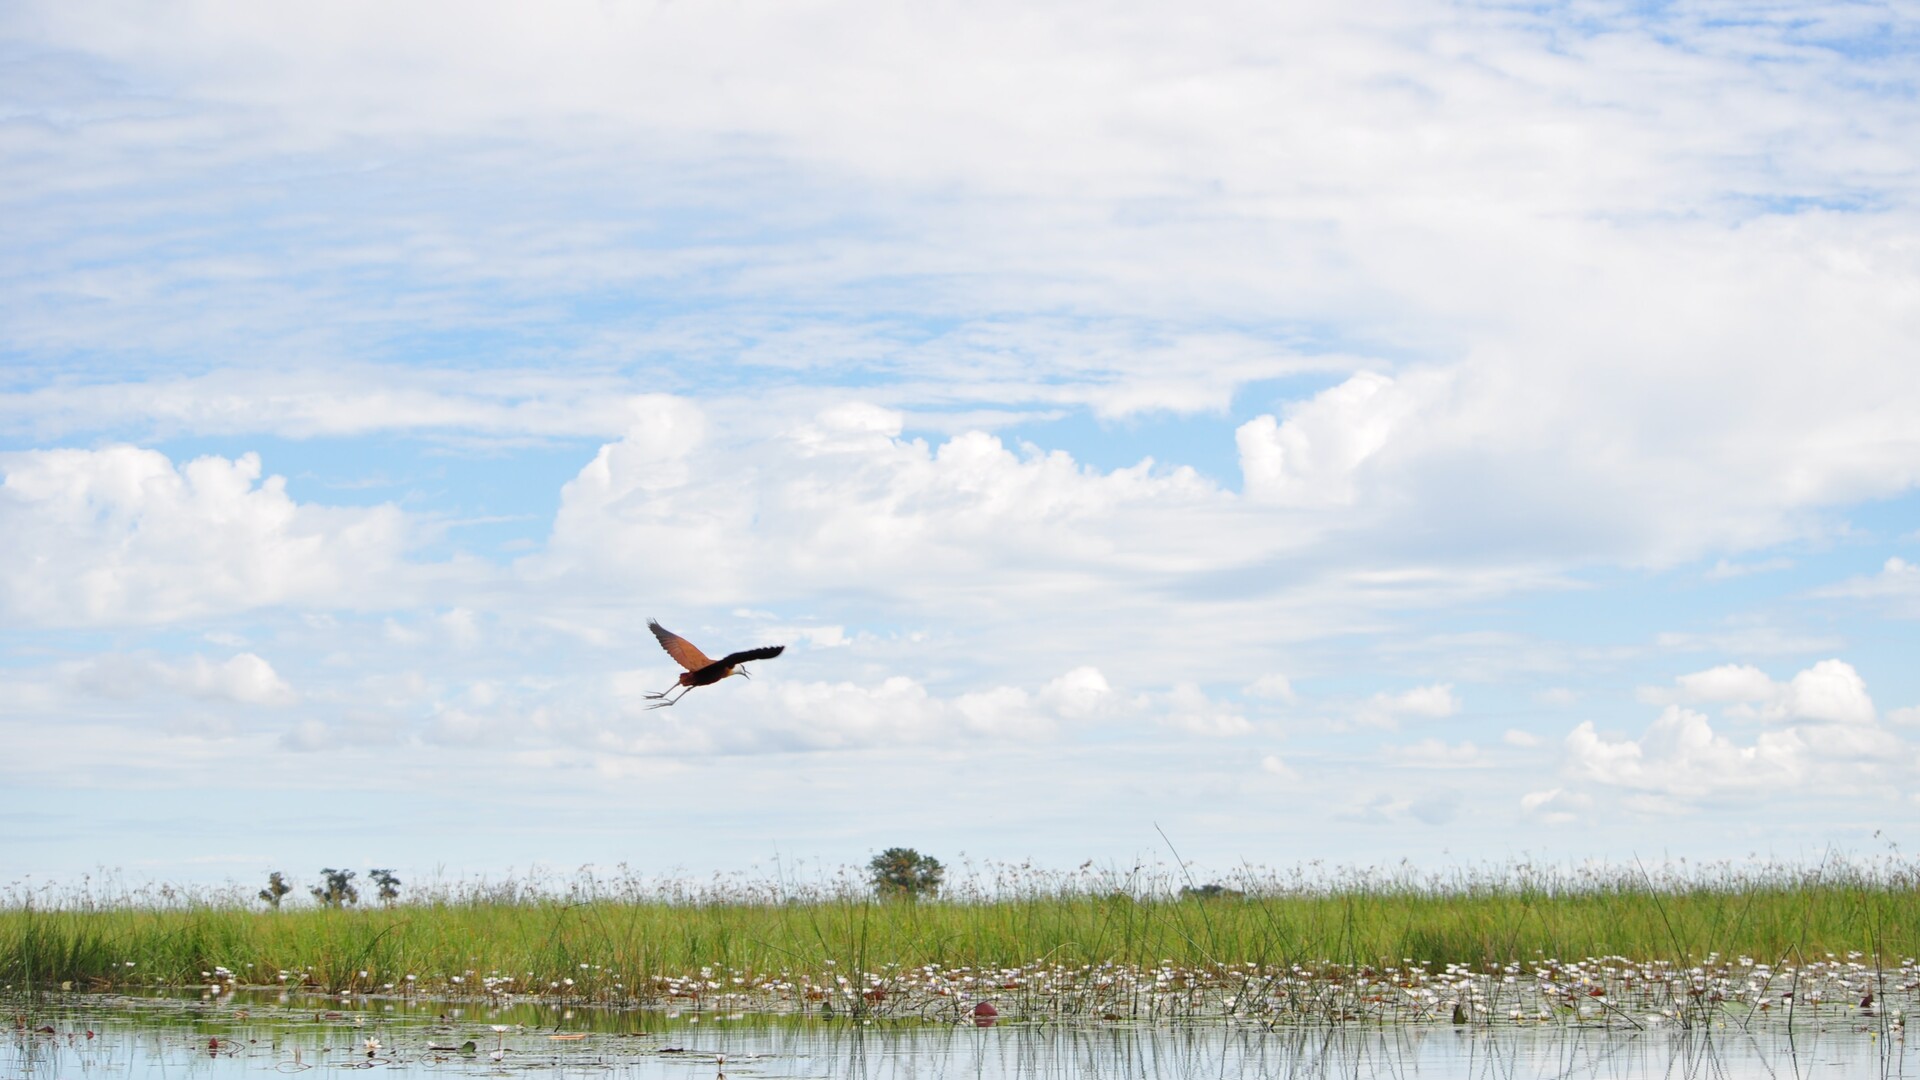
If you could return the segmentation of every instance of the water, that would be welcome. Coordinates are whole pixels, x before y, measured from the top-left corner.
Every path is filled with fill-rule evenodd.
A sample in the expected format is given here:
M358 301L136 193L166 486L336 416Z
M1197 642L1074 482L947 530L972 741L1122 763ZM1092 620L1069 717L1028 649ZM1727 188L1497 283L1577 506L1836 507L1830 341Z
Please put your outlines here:
M1138 1024L1001 1023L990 1027L909 1022L824 1021L795 1016L674 1014L656 1011L322 998L244 992L207 998L74 996L0 1005L10 1018L0 1052L0 1080L258 1080L267 1074L402 1073L414 1078L548 1076L619 1080L706 1080L723 1071L729 1078L848 1078L891 1080L1091 1078L1121 1080L1224 1078L1447 1078L1852 1077L1920 1075L1896 1029L1836 1024L1804 1031L1676 1028L1629 1030L1559 1025L1493 1028L1431 1024L1272 1026L1232 1021Z

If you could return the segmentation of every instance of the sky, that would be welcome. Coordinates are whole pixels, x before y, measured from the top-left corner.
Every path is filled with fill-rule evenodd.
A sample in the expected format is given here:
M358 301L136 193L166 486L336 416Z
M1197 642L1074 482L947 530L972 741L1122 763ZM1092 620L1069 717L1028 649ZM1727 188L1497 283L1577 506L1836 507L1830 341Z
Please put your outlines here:
M1920 844L1920 5L1892 2L928 3L97 3L20 0L0 20L0 883L117 879L217 883L376 865L413 880L622 865L652 875L828 873L899 845L960 864L1121 867L1179 859L1214 877L1253 867L1824 859ZM646 630L651 617L713 654L783 643L786 653L662 711L647 708L678 672Z

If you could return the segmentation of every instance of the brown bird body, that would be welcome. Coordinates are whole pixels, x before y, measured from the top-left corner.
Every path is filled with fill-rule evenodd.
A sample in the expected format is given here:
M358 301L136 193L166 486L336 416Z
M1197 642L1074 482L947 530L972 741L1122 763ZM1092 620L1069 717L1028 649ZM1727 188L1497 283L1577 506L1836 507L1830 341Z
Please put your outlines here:
M711 659L685 639L667 630L656 621L649 620L648 626L666 652L686 670L678 678L675 686L664 692L647 694L648 699L657 699L648 709L674 705L692 688L710 685L733 675L748 677L747 671L739 666L747 662L778 657L786 646L767 646L731 653L718 660ZM676 689L680 690L680 697L668 697Z

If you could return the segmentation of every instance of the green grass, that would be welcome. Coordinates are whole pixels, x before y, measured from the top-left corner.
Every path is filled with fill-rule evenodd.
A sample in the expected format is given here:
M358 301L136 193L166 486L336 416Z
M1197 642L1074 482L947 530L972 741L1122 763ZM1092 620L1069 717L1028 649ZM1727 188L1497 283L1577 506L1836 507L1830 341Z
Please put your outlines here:
M1524 867L1431 880L1352 873L1327 880L1254 874L1230 884L1243 894L1183 900L1164 878L1034 875L959 888L955 899L879 902L860 895L848 881L798 892L773 886L609 888L596 881L561 892L521 887L467 887L388 907L267 909L234 891L195 897L170 889L102 900L87 894L9 893L0 905L0 987L74 989L206 983L224 967L238 983L304 985L328 990L480 993L488 976L512 976L511 991L581 999L648 1000L664 979L759 980L789 973L812 980L925 967L989 971L1049 965L1198 970L1249 964L1265 968L1463 964L1478 968L1611 956L1684 965L1741 956L1776 965L1860 952L1865 963L1892 966L1920 953L1920 893L1908 868L1735 871L1650 876L1637 870L1544 877Z

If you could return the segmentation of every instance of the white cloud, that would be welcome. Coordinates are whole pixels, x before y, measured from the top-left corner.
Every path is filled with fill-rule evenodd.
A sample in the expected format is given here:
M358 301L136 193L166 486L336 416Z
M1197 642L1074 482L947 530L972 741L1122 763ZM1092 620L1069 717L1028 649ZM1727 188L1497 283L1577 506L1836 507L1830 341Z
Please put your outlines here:
M476 380L468 372L360 367L335 363L288 371L243 366L187 376L158 376L136 382L60 383L0 394L0 425L48 436L132 427L146 435L274 435L293 438L340 437L381 433L449 434L493 438L619 436L647 413L646 398L599 379L530 372L507 372Z
M1448 717L1460 711L1461 703L1453 692L1451 684L1435 684L1413 688L1396 694L1384 692L1376 693L1360 705L1355 714L1356 722L1367 726L1396 727L1400 717L1435 719Z
M406 546L406 522L397 507L331 508L294 503L277 475L262 480L259 457L201 457L177 468L163 453L118 445L100 450L48 450L0 454L0 535L6 535L8 556L0 570L0 610L23 622L62 626L166 623L289 603L331 607L397 600L390 577Z
M1453 692L1450 684L1437 684L1429 686L1418 687L1389 698L1386 706L1397 713L1432 718L1440 718L1452 715L1460 709L1460 702Z
M1857 576L1816 591L1818 596L1863 599L1887 601L1896 612L1912 615L1920 612L1920 566L1896 555L1886 559L1878 573L1868 576Z
M293 153L324 167L426 140L463 175L483 152L534 167L516 183L552 193L502 220L459 205L369 222L281 275L232 255L245 290L207 288L215 258L154 263L148 251L36 250L64 298L109 296L137 322L35 316L32 341L137 340L174 325L183 287L214 293L212 320L252 351L275 334L316 358L303 374L216 372L100 386L46 385L6 398L16 423L83 432L150 419L174 429L612 436L643 427L654 409L635 384L723 398L746 363L756 405L818 377L836 391L865 374L881 416L1082 407L1104 416L1224 410L1255 381L1315 369L1345 381L1242 424L1237 436L1248 496L1268 508L1382 525L1369 547L1412 535L1460 545L1484 537L1525 559L1657 562L1818 531L1817 509L1913 486L1915 390L1901 379L1914 270L1894 238L1910 225L1911 107L1874 96L1860 70L1891 65L1808 45L1804 28L1768 24L1742 40L1799 57L1791 88L1731 51L1723 32L1682 13L1616 10L1573 28L1553 12L1452 12L1404 5L1358 23L1333 6L1171 26L1147 18L1085 34L1082 13L987 7L968 19L837 4L744 27L711 12L631 17L564 3L538 21L501 7L462 12L463 48L453 57L429 24L363 10L380 47L299 13L238 19L224 7L80 20L50 4L32 33L179 104L158 118L100 105L112 123L64 120L35 174L47 193L101 158L120 162L119 192L156 169L182 187ZM312 342L301 328L339 325L376 338L420 325L505 327L500 337L548 341L586 288L708 290L793 313L744 326L739 304L639 326L613 318L591 323L580 375L503 372L325 372L359 340ZM741 245L622 243L627 220L670 218L687 203L736 226ZM359 265L400 266L413 295L377 306L352 289L301 289L295 282L348 280ZM741 150L808 199L765 217L763 192L725 166ZM842 302L877 279L939 285L890 296L885 316ZM835 221L848 203L876 224L823 245L794 221ZM1294 355L1295 325L1325 326L1355 354ZM895 310L932 313L950 332L900 326ZM653 365L631 382L606 377L596 361ZM153 164L154 147L178 143L204 148ZM1274 56L1245 57L1246 34L1273 43ZM1868 203L1872 211L1817 210L1821 199ZM1227 331L1253 318L1280 328L1263 335ZM687 103L689 85L728 87ZM207 139L171 138L185 122Z
M1838 659L1828 659L1796 674L1775 706L1763 713L1770 719L1825 721L1838 724L1871 725L1875 721L1876 711L1863 680L1852 666Z
M1846 46L1885 30L1802 13L1727 23L1685 4L1604 8L1265 5L1217 18L991 2L958 10L838 2L782 7L746 24L721 7L475 4L88 8L31 0L5 21L28 66L6 148L9 208L0 425L19 446L264 433L309 441L288 459L383 451L542 450L481 481L419 468L394 507L320 507L292 498L249 457L181 463L127 448L8 455L0 498L0 619L22 628L132 626L169 649L224 619L207 663L132 664L141 694L279 697L225 659L256 648L300 677L283 744L347 754L377 731L488 749L499 737L531 768L651 769L665 755L891 748L912 762L1125 723L1155 759L1246 761L1247 716L1198 689L1240 685L1278 667L1348 691L1344 719L1390 726L1459 714L1454 684L1520 695L1519 666L1605 701L1609 680L1646 681L1644 634L1564 648L1535 604L1458 608L1461 600L1596 588L1674 564L1720 579L1829 558L1821 544L1858 501L1912 492L1920 476L1914 190L1920 130L1906 55ZM1835 661L1788 679L1729 664L1650 691L1673 721L1648 737L1590 734L1593 766L1522 810L1550 822L1601 790L1675 807L1688 783L1736 795L1769 774L1859 782L1912 756L1881 730L1859 674ZM448 569L404 562L412 532L468 516L581 440L605 444L566 486L545 547L522 535L499 544L526 557L473 589L437 589ZM649 714L638 695L671 677L638 620L741 606L773 616L750 624L799 645L770 677ZM1785 596L1765 618L1656 642L1712 658L1836 655ZM1914 566L1899 558L1836 591L1915 611ZM1460 810L1444 796L1395 791L1364 807L1377 820L1443 822ZM1295 697L1272 675L1244 688L1253 717ZM1161 460L1128 466L1126 424L1179 418L1141 436ZM1866 621L1846 627L1865 655L1904 655ZM1364 765L1324 779L1365 799ZM1701 602L1734 606L1754 590L1710 586ZM544 516L557 481L521 493ZM1398 648L1419 625L1435 647ZM568 688L518 686L531 670Z
M1427 767L1453 767L1475 764L1481 760L1480 750L1475 744L1469 741L1455 745L1436 738L1428 738L1412 744L1384 747L1385 752L1390 759L1400 764Z
M1780 684L1752 665L1725 665L1678 677L1673 689L1644 687L1638 692L1642 700L1655 704L1719 703L1728 705L1727 716L1771 722L1814 721L1871 725L1877 713L1862 679L1854 667L1839 659L1828 659L1798 673L1790 681Z
M1728 715L1763 719L1775 727L1742 744L1716 731L1705 714L1670 703L1639 739L1609 738L1598 733L1592 721L1580 724L1566 738L1568 776L1607 787L1627 788L1659 798L1696 802L1725 794L1783 793L1820 787L1830 790L1906 781L1918 763L1913 747L1879 724L1863 681L1851 666L1837 659L1818 662L1785 683L1774 683L1752 669L1727 666L1680 679L1681 691L1709 701L1734 701Z
M702 410L681 399L659 399L656 418L606 448L565 488L547 552L521 562L529 577L627 581L678 602L728 604L750 596L763 603L822 590L885 586L904 603L970 603L1007 587L1073 591L1124 575L1198 567L1245 544L1204 520L1232 513L1232 499L1187 469L1156 470L1149 464L1103 472L1083 466L1062 452L1014 451L994 436L972 431L936 446L899 437L899 417L886 410L850 402L765 439L749 455L705 442ZM1199 528L1165 518L1182 513L1201 519Z
M1790 569L1794 566L1793 560L1783 557L1778 557L1748 562L1736 562L1723 557L1716 561L1715 565L1707 571L1705 576L1711 580L1728 580L1753 574L1774 572Z
M508 327L502 339L565 326L584 356L654 363L642 385L705 387L706 361L750 364L755 388L821 371L913 376L881 393L908 408L941 412L1086 407L1105 415L1226 409L1241 388L1283 372L1329 371L1346 381L1241 426L1247 493L1271 507L1383 514L1441 537L1482 528L1530 557L1656 561L1741 550L1822 528L1814 509L1912 488L1916 394L1900 363L1913 336L1913 268L1896 239L1911 229L1912 106L1873 89L1905 78L1895 61L1816 46L1807 27L1766 23L1730 39L1689 12L1619 9L1571 27L1560 13L1395 7L1360 22L1335 5L1210 20L1122 19L1089 36L1079 10L882 13L860 3L783 13L745 28L717 13L615 14L581 2L532 20L507 7L462 10L463 49L447 51L434 23L363 10L340 25L381 25L378 42L298 12L238 19L224 6L79 19L55 4L36 9L33 36L177 105L151 116L100 101L62 103L24 187L50 201L83 162L111 193L157 174L184 188L294 154L317 169L425 140L463 176L481 153L529 165L514 182L552 193L504 219L457 204L367 222L280 275L241 255L155 263L147 250L36 247L61 305L18 304L32 342L142 341L141 330L297 346L319 372L360 340L314 342L314 324L374 337L419 325ZM108 387L41 386L18 399L17 422L57 415L68 432L148 415L183 430L422 431L609 435L635 428L628 385L596 373L543 381L535 374L246 375L237 360L217 373ZM568 300L592 287L705 291L708 279L792 315L743 323L739 304L639 326L610 317L578 332ZM625 243L624 221L669 217L688 203L733 224L741 245ZM347 280L360 265L402 266L403 295L377 307L352 289L302 289L297 282ZM1295 323L1370 346L1373 355L1291 356ZM849 316L842 295L878 280L939 283ZM849 204L874 226L824 245L796 221L836 221ZM183 290L212 300L200 326L172 330ZM743 172L809 194L780 211ZM1789 85L1741 47L1795 54ZM899 326L895 310L938 312L944 333ZM112 317L71 318L73 298L106 296ZM1264 336L1227 331L1254 318L1281 328ZM1247 58L1250 37L1278 51Z
M1570 771L1579 779L1679 796L1707 796L1729 788L1753 791L1796 788L1805 775L1805 744L1793 733L1763 733L1754 745L1741 747L1714 733L1705 715L1677 706L1668 706L1639 740L1608 740L1598 735L1591 721L1581 723L1566 739Z
M1532 792L1521 797L1522 816L1538 820L1549 825L1560 825L1573 823L1586 817L1594 805L1593 798L1585 794L1557 787L1550 789Z
M1154 697L1148 706L1156 715L1159 722L1168 727L1191 734L1214 738L1226 738L1250 734L1254 729L1250 721L1236 709L1212 700L1197 684L1179 683L1162 697Z
M997 729L1009 710L1024 711L1024 692L1008 687L970 697L968 711L934 698L920 682L905 676L891 676L874 685L781 682L773 698L780 711L762 736L780 748L819 749L960 738L969 727L990 732Z
M1407 805L1407 811L1414 819L1431 826L1445 825L1453 821L1458 815L1462 799L1457 792L1434 792L1415 799Z
M1037 695L1041 705L1067 719L1078 720L1091 717L1102 711L1112 699L1112 690L1103 673L1095 667L1083 666L1072 670L1046 684Z
M264 705L289 703L295 696L293 690L274 670L268 662L253 653L241 653L218 665L212 664L199 657L181 677L190 692L198 696L225 699L247 704Z
M593 724L602 748L619 753L700 755L842 750L901 745L967 746L1011 739L1023 743L1058 738L1071 727L1111 713L1117 702L1100 671L1088 667L1070 671L1034 689L1003 685L940 697L918 679L893 674L870 682L784 681L725 687L731 696L716 700L712 690L694 691L708 696L700 716L682 706L653 710L645 695L666 685L669 677L653 671L624 672L611 679L607 692L617 718L610 724ZM710 718L717 708L727 718L721 723Z
M1358 473L1382 450L1417 404L1412 394L1387 376L1363 372L1303 403L1288 407L1284 423L1267 414L1242 425L1235 434L1248 496L1283 505L1303 507L1351 505L1358 497Z
M851 641L844 626L838 625L806 626L784 628L770 631L769 637L796 639L814 648L841 648L850 645Z
M1299 697L1287 677L1277 674L1269 674L1261 677L1245 688L1243 692L1249 696L1257 698L1277 701L1288 704L1295 703Z
M427 742L440 745L455 745L484 743L498 737L505 730L500 718L485 712L456 705L445 705L436 710L429 721L423 736Z
M200 699L260 706L290 705L298 697L290 686L265 659L247 651L217 663L198 655L177 664L155 659L121 655L99 656L69 669L69 678L74 686L88 693L118 699L139 700L159 690Z
M1359 824L1380 825L1403 824L1410 820L1433 826L1445 825L1457 817L1461 803L1460 795L1453 792L1435 792L1413 797L1397 795L1377 794L1336 813L1334 818Z
M1794 656L1845 648L1846 640L1838 636L1797 632L1793 629L1743 616L1727 620L1727 625L1720 629L1702 633L1663 631L1654 635L1654 643L1665 651L1755 655Z
M296 752L319 752L334 748L337 744L335 731L324 722L314 718L306 718L298 722L281 735L280 744L283 748Z
M1641 687L1640 698L1652 704L1712 702L1746 702L1767 700L1778 696L1781 688L1765 673L1750 665L1723 665L1711 669L1677 677L1675 690Z
M1262 771L1268 774L1290 781L1299 779L1299 774L1287 764L1279 755L1269 754L1261 757L1259 764Z
M1543 745L1544 741L1539 735L1520 729L1507 729L1502 736L1502 741L1508 745L1524 748L1533 748Z
M951 704L967 731L989 736L1034 736L1043 732L1050 733L1052 726L1035 713L1031 694L1020 688L1002 686L983 691L959 695Z
M470 648L480 641L480 632L477 613L472 610L462 607L456 607L439 615L436 620L449 640L458 647Z

